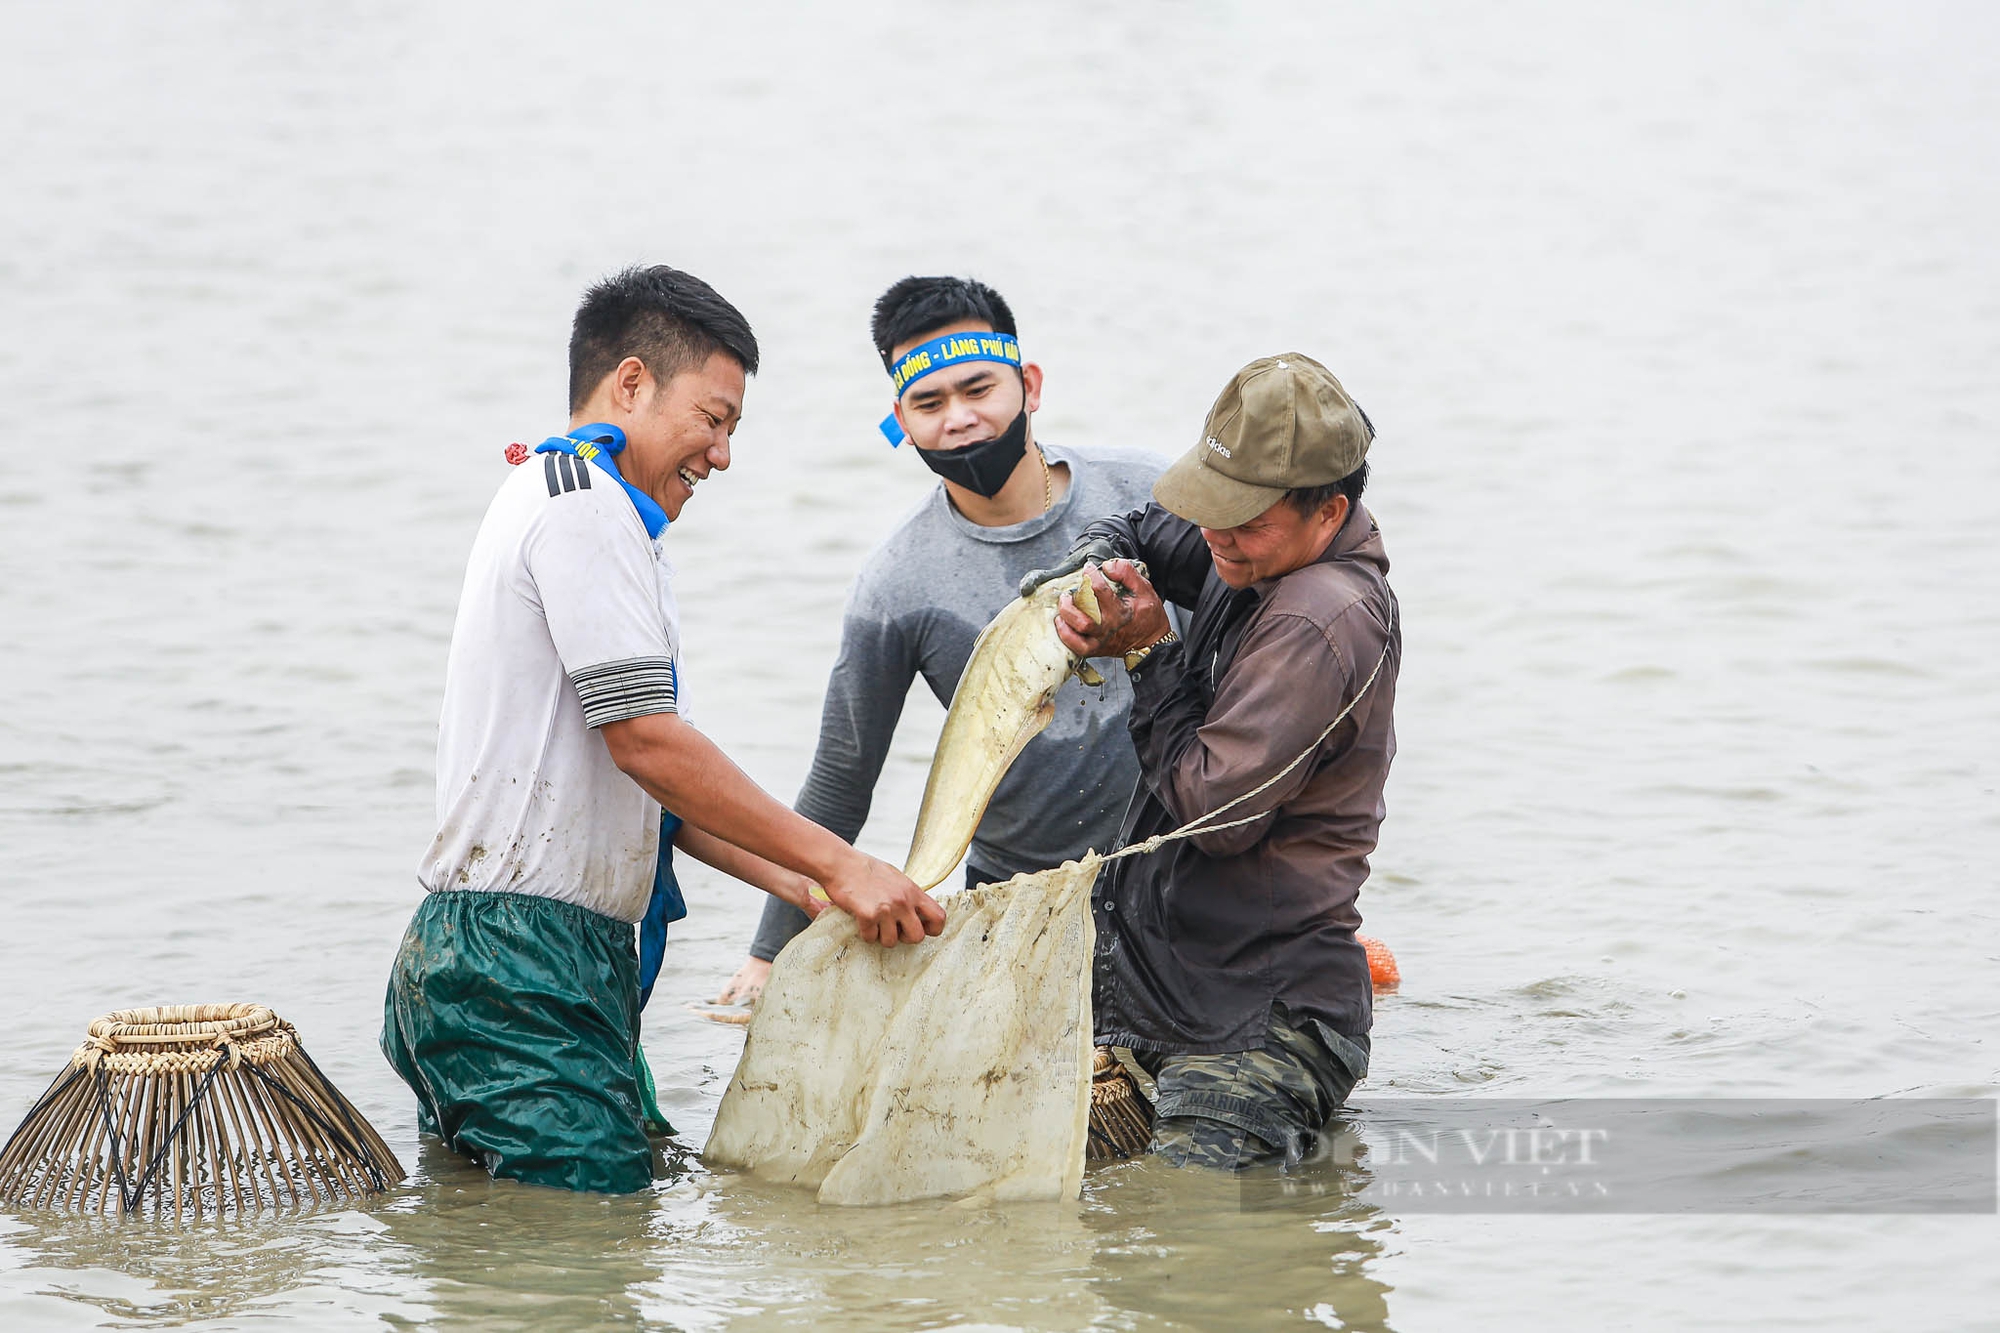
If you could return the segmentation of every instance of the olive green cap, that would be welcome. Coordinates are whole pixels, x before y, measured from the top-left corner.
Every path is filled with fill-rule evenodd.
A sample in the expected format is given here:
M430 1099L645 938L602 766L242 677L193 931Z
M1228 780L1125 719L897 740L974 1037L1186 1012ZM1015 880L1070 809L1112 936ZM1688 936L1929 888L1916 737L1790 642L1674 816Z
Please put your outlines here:
M1225 529L1240 526L1277 503L1290 489L1325 485L1346 477L1362 465L1374 433L1371 423L1329 370L1312 359L1294 352L1255 360L1234 375L1209 412L1201 441L1159 476L1152 490L1155 500L1171 512L1204 528Z

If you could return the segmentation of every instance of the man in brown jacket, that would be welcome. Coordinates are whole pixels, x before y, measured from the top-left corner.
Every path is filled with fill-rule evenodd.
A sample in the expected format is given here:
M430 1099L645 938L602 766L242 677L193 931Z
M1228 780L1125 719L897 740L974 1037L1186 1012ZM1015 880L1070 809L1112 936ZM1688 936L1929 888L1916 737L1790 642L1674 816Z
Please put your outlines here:
M1097 1042L1130 1048L1158 1083L1153 1150L1173 1162L1229 1167L1302 1157L1367 1068L1373 1004L1356 902L1384 814L1383 789L1394 750L1393 703L1402 643L1381 535L1360 502L1373 426L1327 369L1302 355L1258 359L1235 376L1210 411L1201 442L1158 479L1146 509L1088 524L1062 567L1029 575L1023 587L1090 563L1103 619L1096 623L1064 598L1056 630L1070 650L1089 657L1123 656L1135 691L1129 725L1143 776L1121 829L1121 847L1169 831L1242 798L1198 835L1108 865L1092 896L1097 938L1093 995ZM1176 637L1162 599L1190 612L1186 642Z

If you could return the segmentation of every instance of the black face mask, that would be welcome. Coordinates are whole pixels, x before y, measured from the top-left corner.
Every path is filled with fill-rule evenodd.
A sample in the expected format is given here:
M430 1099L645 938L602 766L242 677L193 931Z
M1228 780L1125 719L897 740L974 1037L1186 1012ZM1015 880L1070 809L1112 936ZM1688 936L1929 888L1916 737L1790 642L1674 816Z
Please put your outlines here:
M1028 422L1026 404L1004 433L992 439L953 449L929 450L918 448L917 453L926 466L936 474L985 498L992 498L1002 489L1025 454Z

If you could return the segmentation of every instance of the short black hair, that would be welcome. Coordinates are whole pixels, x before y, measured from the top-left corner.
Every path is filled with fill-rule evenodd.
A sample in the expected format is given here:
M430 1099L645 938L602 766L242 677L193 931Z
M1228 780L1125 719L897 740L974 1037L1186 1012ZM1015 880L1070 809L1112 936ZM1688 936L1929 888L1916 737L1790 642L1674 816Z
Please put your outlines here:
M588 288L576 312L569 346L571 411L582 409L599 383L629 356L637 356L660 383L702 364L718 351L729 354L750 374L757 372L759 357L757 341L744 315L700 278L664 265L632 266Z
M1365 488L1370 466L1365 460L1356 470L1336 481L1317 486L1293 488L1285 494L1284 500L1289 503L1304 517L1310 518L1322 507L1337 495L1345 495L1351 505L1358 502Z
M886 370L889 366L891 349L947 325L972 321L988 323L997 333L1018 334L1011 308L995 289L975 279L940 276L910 276L896 282L876 301L871 321L871 337Z

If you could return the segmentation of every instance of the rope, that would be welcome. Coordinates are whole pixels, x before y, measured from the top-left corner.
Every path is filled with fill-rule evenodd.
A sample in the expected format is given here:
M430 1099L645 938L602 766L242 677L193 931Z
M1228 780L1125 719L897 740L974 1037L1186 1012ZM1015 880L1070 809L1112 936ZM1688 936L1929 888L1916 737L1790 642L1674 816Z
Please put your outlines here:
M1198 816L1179 827L1106 855L1101 859L1109 861L1150 853L1173 841L1250 824L1275 812L1271 810L1210 827L1204 825L1268 790L1310 757L1359 704L1374 684L1393 647L1397 616L1393 604L1389 631L1381 654L1362 686L1352 699L1308 746L1283 767L1263 782L1214 810Z

